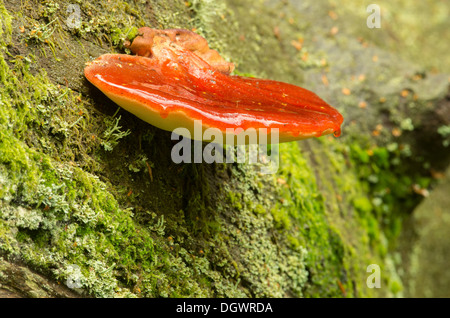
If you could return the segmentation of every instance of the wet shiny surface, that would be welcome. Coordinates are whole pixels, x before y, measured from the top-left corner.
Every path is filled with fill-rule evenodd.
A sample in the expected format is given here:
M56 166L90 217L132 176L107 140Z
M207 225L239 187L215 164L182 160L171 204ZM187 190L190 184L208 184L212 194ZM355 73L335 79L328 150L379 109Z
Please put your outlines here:
M334 109L313 93L300 87L276 81L226 75L218 72L189 52L176 52L168 50L159 56L168 56L165 59L116 54L103 55L86 67L85 74L89 81L105 93L119 95L138 102L141 107L150 108L159 112L162 121L172 111L182 111L193 120L201 120L209 126L221 129L223 132L227 128L278 128L281 134L288 134L294 136L319 136L325 133L333 133L339 135L343 117Z

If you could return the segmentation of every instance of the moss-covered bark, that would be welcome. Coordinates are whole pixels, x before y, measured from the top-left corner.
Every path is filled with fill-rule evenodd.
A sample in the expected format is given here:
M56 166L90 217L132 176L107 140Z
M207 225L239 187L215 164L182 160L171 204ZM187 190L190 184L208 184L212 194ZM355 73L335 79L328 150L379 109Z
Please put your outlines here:
M426 164L445 166L449 158L444 154L439 162L425 152L420 160L412 160L421 148L414 137L421 128L430 137L437 137L436 150L444 149L446 134L437 132L437 127L446 127L445 114L437 112L446 93L447 76L433 75L401 60L399 56L382 50L347 33L328 32L339 21L334 4L277 1L269 5L262 1L150 1L146 3L118 1L76 1L73 8L63 1L0 1L0 246L1 268L10 269L22 264L52 282L68 283L71 289L49 293L16 292L21 275L15 280L0 273L0 289L27 296L71 296L75 293L100 297L173 297L177 296L232 297L341 297L402 295L402 284L395 270L399 265L392 253L403 219L421 197L410 188L414 184L424 190L430 183ZM344 113L346 124L342 138L323 137L316 140L283 144L280 148L280 168L275 175L260 175L252 164L173 164L170 154L173 144L169 133L158 130L120 109L83 78L84 63L106 52L125 52L121 43L143 25L159 28L192 28L207 38L211 46L237 65L236 72L281 80L313 89ZM368 289L366 266L374 263L381 265L382 289ZM424 109L438 124L430 128L423 124ZM75 26L71 15L79 11L81 24Z

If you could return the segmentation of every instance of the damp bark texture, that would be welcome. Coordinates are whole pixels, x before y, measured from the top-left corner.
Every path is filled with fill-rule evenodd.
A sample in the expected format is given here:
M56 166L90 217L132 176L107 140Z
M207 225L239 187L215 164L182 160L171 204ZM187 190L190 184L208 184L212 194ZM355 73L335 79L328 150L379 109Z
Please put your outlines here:
M0 296L7 297L330 297L422 296L410 275L426 275L425 262L417 261L430 246L440 246L427 229L420 230L423 214L414 210L419 203L425 203L448 175L450 135L448 81L450 69L444 41L437 41L433 48L424 44L432 38L448 38L448 20L436 14L443 8L420 8L421 4L400 9L386 2L382 9L401 13L397 21L387 14L379 29L368 29L366 8L356 11L353 5L334 5L326 1L299 1L246 2L230 0L125 2L79 1L74 5L63 1L0 1ZM345 116L341 137L324 136L316 139L281 144L279 165L274 174L262 174L261 165L242 163L194 163L173 163L170 153L179 140L171 140L171 134L147 124L117 106L84 78L84 64L105 53L128 53L124 44L143 26L160 29L191 29L206 38L210 47L236 66L232 74L282 81L307 88L338 109ZM378 264L382 270L379 277L382 288L368 288L367 279L377 280L376 272L366 272L369 264ZM426 32L414 25L418 15L432 22ZM448 295L448 284L440 284L439 291L428 288L427 295ZM427 286L447 267L437 261ZM405 244L401 235L412 232L414 237ZM436 218L447 217L433 206ZM417 47L407 45L413 36Z

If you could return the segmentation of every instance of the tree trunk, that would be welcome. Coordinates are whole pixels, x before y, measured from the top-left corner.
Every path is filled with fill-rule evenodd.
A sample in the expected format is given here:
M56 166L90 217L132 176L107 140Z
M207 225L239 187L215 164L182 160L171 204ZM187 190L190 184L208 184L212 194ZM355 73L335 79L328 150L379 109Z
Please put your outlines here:
M16 1L0 1L0 295L7 297L178 297L343 297L400 296L405 292L398 271L403 265L396 255L402 224L433 184L433 177L449 165L449 123L448 75L428 71L419 60L417 65L406 61L408 57L385 44L397 37L388 21L375 38L366 25L366 10L354 15L349 7L336 8L326 2L302 1L245 2L228 0L123 2L119 1ZM341 138L325 137L280 145L280 166L275 174L259 174L257 165L245 163L173 163L171 133L157 129L121 109L83 78L84 64L104 53L126 53L122 42L140 26L194 29L206 38L212 48L237 65L235 73L280 80L311 89L341 111L346 120ZM381 288L370 288L368 265L380 265ZM33 283L24 279L30 273Z

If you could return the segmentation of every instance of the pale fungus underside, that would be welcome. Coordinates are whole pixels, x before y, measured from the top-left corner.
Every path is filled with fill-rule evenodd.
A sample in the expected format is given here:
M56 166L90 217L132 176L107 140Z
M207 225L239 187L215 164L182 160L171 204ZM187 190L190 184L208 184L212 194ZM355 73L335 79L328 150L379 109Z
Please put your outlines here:
M85 75L89 81L120 106L147 122L159 128L170 131L180 127L188 129L190 137L194 135L194 121L201 121L203 131L213 127L224 143L235 143L235 135L253 128L258 135L259 142L276 133L280 142L284 142L320 136L333 133L338 137L343 118L339 112L330 106L315 94L301 87L277 81L229 75L234 68L234 64L226 62L215 50L209 49L206 40L192 31L175 29L165 30L157 30L144 27L132 43L125 43L136 56L121 54L106 54L87 64Z

